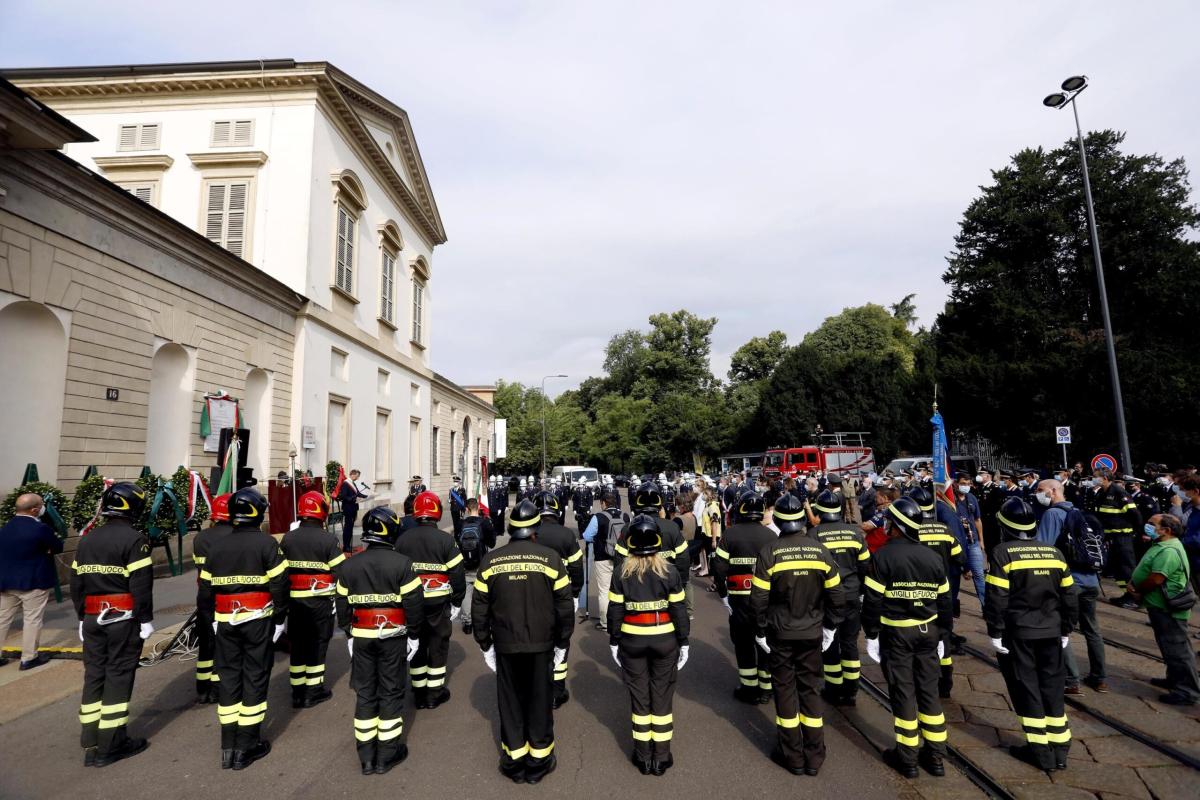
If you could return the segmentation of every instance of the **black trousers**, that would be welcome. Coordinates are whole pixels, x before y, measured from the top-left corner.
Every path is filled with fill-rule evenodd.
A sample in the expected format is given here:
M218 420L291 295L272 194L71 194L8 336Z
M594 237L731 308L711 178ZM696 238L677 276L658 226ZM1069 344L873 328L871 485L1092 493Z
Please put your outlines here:
M734 648L740 686L748 690L772 691L771 674L767 655L754 643L757 627L748 598L729 596L733 612L729 619L730 635Z
M1021 639L1005 637L1003 641L1009 654L997 654L1014 709L1021 721L1027 744L1043 769L1054 770L1056 761L1065 761L1071 738L1064 706L1066 668L1060 637L1037 639Z
M457 540L462 530L462 511L456 506L451 504L450 508L452 521L452 529L456 539Z
M858 635L861 628L861 611L859 598L855 597L847 604L845 620L838 625L834 642L822 655L825 688L832 695L848 698L854 698L857 692L861 668Z
M334 626L334 604L332 598L292 598L289 608L288 629L290 644L290 683L294 698L302 698L307 695L319 693L323 687L326 657Z
M773 640L769 641L772 651L768 657L771 668L775 706L778 744L788 767L819 769L824 762L826 753L823 737L823 705L820 695L822 680L822 662L821 639L807 640ZM824 654L837 650L838 646L836 642ZM845 690L843 684L833 688ZM853 682L857 689L857 676Z
M102 757L121 747L127 739L126 729L129 703L142 647L138 623L133 619L102 626L97 623L95 614L84 617L83 630L84 679L79 718L82 727L81 744L84 748L97 747L97 754Z
M215 646L215 635L212 629L213 615L198 609L195 623L198 642L198 654L196 664L195 677L197 694L203 699L208 692L215 691L215 686L218 679L214 670Z
M497 654L497 693L501 727L501 742L503 753L500 764L501 771L509 777L520 774L540 776L546 771L553 753L554 743L552 700L553 685L552 674L553 655L551 651L537 653Z
M897 752L902 763L915 766L922 737L925 749L938 758L945 755L946 727L938 693L939 667L937 645L942 636L936 626L902 627L884 626L880 637L882 669L889 687L890 704L893 712Z
M673 733L673 718L672 707L676 684L679 649L678 641L673 634L659 634L650 636L630 635L621 637L618 653L626 686L630 694L632 721L632 734L635 752L646 762L653 758L661 761L670 756Z
M352 541L354 525L358 515L358 505L347 505L343 504L343 551L348 552L352 549Z
M273 658L272 638L273 621L268 617L253 620L237 625L219 621L216 637L216 669L218 677L218 716L220 724L222 749L249 750L258 743L267 707L267 693Z
M414 692L423 695L427 690L439 695L447 679L446 664L452 627L449 617L449 603L443 599L437 602L425 602L425 619L420 631L419 647L409 667Z
M405 663L407 651L407 636L395 635L384 639L354 636L350 684L356 695L354 722L356 745L360 761L364 764L387 761L395 757L401 744L403 729L402 715L405 691Z
M1109 566L1119 587L1124 589L1136 565L1134 558L1133 533L1108 533L1109 547Z

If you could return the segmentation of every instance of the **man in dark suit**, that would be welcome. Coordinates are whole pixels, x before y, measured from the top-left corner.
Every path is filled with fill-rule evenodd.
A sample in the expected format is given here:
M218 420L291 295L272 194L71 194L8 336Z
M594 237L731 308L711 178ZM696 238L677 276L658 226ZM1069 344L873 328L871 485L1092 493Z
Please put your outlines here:
M63 552L63 544L50 527L38 520L44 510L44 502L38 494L28 493L19 496L16 502L15 515L0 531L0 645L6 640L11 624L20 609L23 620L21 671L48 664L48 657L37 652L43 616L50 590L55 584L54 554ZM9 659L0 658L0 666L7 664Z
M359 479L361 473L357 470L350 470L349 479L342 482L338 490L336 498L340 503L343 514L343 554L350 554L352 550L352 541L354 525L359 511L358 504L360 499L366 499L367 495L364 490L364 486Z

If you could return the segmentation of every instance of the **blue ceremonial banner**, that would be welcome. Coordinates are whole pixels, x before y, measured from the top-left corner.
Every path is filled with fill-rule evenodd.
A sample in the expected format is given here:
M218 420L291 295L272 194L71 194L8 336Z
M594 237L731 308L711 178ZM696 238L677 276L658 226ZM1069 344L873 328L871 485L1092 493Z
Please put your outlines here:
M940 494L942 499L951 506L955 507L955 498L952 484L954 479L947 438L943 419L935 404L931 421L933 428L933 443L931 453L931 466L936 494Z

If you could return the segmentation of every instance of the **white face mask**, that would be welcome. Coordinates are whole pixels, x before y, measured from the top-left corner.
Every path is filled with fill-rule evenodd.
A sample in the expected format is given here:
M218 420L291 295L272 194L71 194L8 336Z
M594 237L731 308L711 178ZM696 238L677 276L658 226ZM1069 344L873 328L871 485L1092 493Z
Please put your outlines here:
M1087 479L1083 481L1081 485L1085 488L1091 488L1095 487L1096 481L1092 479Z
M986 481L985 477L981 474L977 474L975 477L976 482L983 483Z
M1035 496L1038 502L1042 505L1047 507L1051 505L1051 497L1045 492L1037 492Z
M958 484L957 489L958 493L965 496L970 493L972 488L970 485L962 484Z

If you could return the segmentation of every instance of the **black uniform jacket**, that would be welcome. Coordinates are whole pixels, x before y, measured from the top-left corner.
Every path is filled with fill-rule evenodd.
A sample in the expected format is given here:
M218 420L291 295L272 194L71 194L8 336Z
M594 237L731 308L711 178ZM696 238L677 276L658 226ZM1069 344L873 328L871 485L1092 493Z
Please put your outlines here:
M862 627L866 638L877 638L882 625L898 628L919 627L936 624L939 629L937 636L952 629L952 607L950 589L942 556L932 548L902 536L893 539L874 554L872 575L866 578L862 615Z
M1072 576L1060 550L1052 545L1030 540L1009 540L999 544L993 549L986 581L986 599L983 610L990 638L1006 637L1024 639L1052 638L1068 635L1075 626L1078 615L1078 601Z
M584 581L584 568L581 550L577 536L550 516L543 517L537 532L537 543L557 551L565 566L570 580L573 597L578 597L582 589Z
M853 602L861 592L862 580L869 574L870 552L866 545L862 532L854 526L840 522L819 524L809 529L808 534L827 548L838 565L847 602Z
M85 596L92 595L131 594L133 598L133 618L140 623L153 621L152 584L153 580L152 563L148 539L126 520L114 517L101 527L95 528L81 539L72 564L70 586L73 604L79 621L84 618Z
M672 562L680 578L682 585L686 586L690 577L690 557L687 552L687 543L683 538L681 529L672 522L658 517L657 521L661 540L660 551L668 560ZM614 573L619 569L621 561L629 555L622 536L616 547L616 552L613 562Z
M730 596L747 601L751 594L751 581L759 555L766 547L779 539L773 531L756 521L745 521L729 526L709 562L714 576L714 585L719 597Z
M1141 530L1143 521L1137 506L1125 489L1114 483L1110 483L1108 489L1098 496L1097 515L1106 533L1132 533Z
M278 624L286 618L288 598L287 562L276 540L272 536L254 528L237 529L212 545L200 574L200 587L199 598L204 604L203 611L215 613L216 595L258 592L270 592L273 608L273 619ZM221 621L221 615L216 615L216 620Z
M554 647L566 648L573 631L575 603L572 596L570 580L560 556L552 549L531 540L520 539L487 553L481 562L474 585L472 612L475 639L483 651L494 645L498 653L507 654L547 652Z
M335 585L330 578L334 569L345 560L340 544L334 535L326 531L321 523L305 519L296 529L287 532L282 538L281 547L287 561L291 598L332 597Z
M623 577L624 569L614 571L610 589L607 621L611 645L618 644L622 638L643 635L673 634L681 645L687 645L690 632L690 622L687 613L684 590L676 572L672 567L663 578L648 569L640 578L635 576ZM626 616L637 616L637 621L626 622Z
M390 630L386 624L374 630L358 628L352 630L354 609L400 608L404 610L408 638L418 640L425 617L425 607L421 583L409 558L384 545L369 545L366 549L341 563L336 569L336 605L338 626L350 636L378 638L381 631Z
M212 604L211 598L206 600L201 596L205 593L211 593L211 586L199 580L199 573L206 565L208 554L215 543L231 533L233 529L231 524L227 521L219 521L198 533L193 542L193 560L198 572L197 579L198 586L197 607L201 609L211 608Z
M395 547L396 551L410 558L414 569L422 583L425 601L429 603L443 603L448 599L453 607L461 606L465 593L465 570L461 553L451 534L440 530L434 523L421 522L402 533Z
M773 541L762 550L755 565L750 599L759 634L782 640L809 640L821 637L822 627L833 629L842 621L847 596L837 563L829 550L814 538L800 534L790 534Z
M938 522L926 522L920 525L919 534L920 541L935 551L942 560L945 572L949 576L955 567L961 569L964 564L964 554L962 548L957 539L945 524Z

